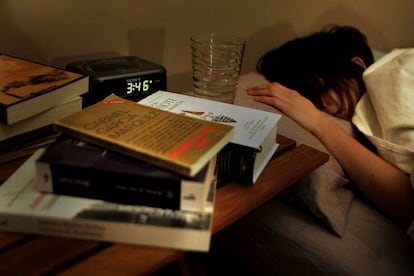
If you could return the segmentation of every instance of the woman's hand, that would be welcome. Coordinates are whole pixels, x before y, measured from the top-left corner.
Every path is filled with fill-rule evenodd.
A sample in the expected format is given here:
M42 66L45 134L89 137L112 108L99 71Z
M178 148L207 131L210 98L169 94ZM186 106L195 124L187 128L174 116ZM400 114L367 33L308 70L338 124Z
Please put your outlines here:
M294 90L292 90L278 83L272 83L264 84L252 87L247 89L247 94L253 97L254 100L274 107L279 110L287 116L291 118L304 128L313 133L315 132L321 117L324 116L323 112L316 108L314 104Z

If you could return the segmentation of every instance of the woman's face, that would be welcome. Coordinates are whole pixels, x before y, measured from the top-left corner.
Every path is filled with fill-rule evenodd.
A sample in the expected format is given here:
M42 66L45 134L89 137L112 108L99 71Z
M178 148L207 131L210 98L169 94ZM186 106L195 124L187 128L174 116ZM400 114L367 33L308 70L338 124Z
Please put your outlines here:
M322 96L322 100L324 109L323 110L329 114L338 118L346 120L351 120L353 114L357 103L362 95L357 83L354 79L350 83L348 96L346 97L342 94L332 89L328 89Z
M323 97L323 101L324 111L333 116L343 119L343 113L346 111L341 110L342 103L343 101L339 95L338 93L333 90L329 89L329 90L325 92L322 96Z
M322 94L322 99L324 107L324 111L333 116L340 118L340 119L351 120L357 103L362 96L364 92L360 90L360 87L356 79L349 79L346 81L348 89L346 94L337 92L333 89L329 89ZM365 70L367 68L362 58L358 57L355 57L351 60Z

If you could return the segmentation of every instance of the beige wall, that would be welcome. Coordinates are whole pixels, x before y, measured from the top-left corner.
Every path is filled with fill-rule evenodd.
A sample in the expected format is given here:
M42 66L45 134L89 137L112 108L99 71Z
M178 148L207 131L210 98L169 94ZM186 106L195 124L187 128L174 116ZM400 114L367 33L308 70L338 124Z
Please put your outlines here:
M354 25L366 33L373 47L386 52L395 47L410 47L414 45L414 14L414 0L350 0L346 1L330 0L255 0L248 1L242 0L146 0L65 0L0 0L0 52L12 54L60 67L64 67L69 62L86 58L105 57L116 55L136 55L164 65L168 73L168 89L173 90L186 90L191 88L191 72L189 38L192 33L216 31L235 34L245 37L247 42L243 72L252 71L258 57L267 50L291 38L318 30L324 25L333 23Z

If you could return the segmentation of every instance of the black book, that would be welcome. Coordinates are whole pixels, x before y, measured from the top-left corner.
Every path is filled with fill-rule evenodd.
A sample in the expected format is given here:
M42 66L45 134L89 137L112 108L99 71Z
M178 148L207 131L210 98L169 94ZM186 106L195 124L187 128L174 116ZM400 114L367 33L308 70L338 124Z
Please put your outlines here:
M216 177L215 170L215 158L194 177L186 177L135 158L98 146L84 142L68 136L60 136L56 141L49 145L41 156L36 162L37 178L37 190L63 195L91 198L131 205L138 205L178 210L203 211L206 195L211 182Z

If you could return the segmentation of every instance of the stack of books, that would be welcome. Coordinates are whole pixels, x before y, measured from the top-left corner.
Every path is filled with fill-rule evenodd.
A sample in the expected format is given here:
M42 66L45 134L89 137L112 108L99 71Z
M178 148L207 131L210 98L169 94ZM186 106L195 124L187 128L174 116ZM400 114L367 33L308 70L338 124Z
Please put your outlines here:
M195 211L183 209L153 207L136 204L123 204L113 201L106 201L92 198L61 195L56 193L41 192L36 185L36 178L37 172L36 161L44 152L40 150L30 157L0 188L0 230L92 240L161 247L204 252L209 250L211 235L215 181L210 181L204 206L201 211ZM134 189L139 189L139 182L126 184L133 194L139 193ZM163 193L152 187L144 190L141 194ZM209 166L209 172L205 174L206 184L214 163ZM173 190L179 189L180 183L179 181L174 184ZM201 186L205 184L196 182L188 185ZM123 183L118 181L110 184L114 185ZM193 195L187 191L189 196ZM74 183L75 186L81 183Z
M196 251L209 251L215 192L218 177L222 177L237 180L250 184L254 183L277 148L276 139L277 125L280 115L233 105L216 102L171 92L159 91L136 103L112 95L103 101L56 121L54 126L61 134L53 143L35 153L17 172L0 187L0 230L24 232L154 246Z
M88 85L89 77L35 62L4 54L0 54L0 164L25 156L32 154L38 146L46 145L57 136L52 127L53 121L78 111L82 109L82 100L80 96L88 92Z
M210 242L213 210L213 203L216 181L216 155L233 139L234 127L223 124L201 120L138 104L113 95L105 100L55 122L55 127L63 134L45 149L38 152L8 180L0 187L0 219L6 223L0 224L0 229L6 230L146 245L198 251L208 251Z

